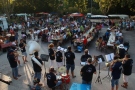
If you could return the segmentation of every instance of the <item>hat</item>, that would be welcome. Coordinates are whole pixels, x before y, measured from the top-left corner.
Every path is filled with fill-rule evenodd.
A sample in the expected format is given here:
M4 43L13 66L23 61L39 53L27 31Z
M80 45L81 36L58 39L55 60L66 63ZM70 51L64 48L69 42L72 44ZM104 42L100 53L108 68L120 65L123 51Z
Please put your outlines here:
M122 44L121 43L118 47L122 49L124 48L124 45Z
M107 28L107 30L112 30L109 28Z
M57 51L60 51L61 49L61 47L59 45L57 48Z
M14 52L14 51L15 50L11 49L10 48L9 53Z

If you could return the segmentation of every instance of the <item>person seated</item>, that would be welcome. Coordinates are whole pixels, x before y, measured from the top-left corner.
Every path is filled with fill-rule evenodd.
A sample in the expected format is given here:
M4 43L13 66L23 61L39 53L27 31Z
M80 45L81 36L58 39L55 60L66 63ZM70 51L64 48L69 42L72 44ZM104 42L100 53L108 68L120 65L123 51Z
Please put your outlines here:
M50 68L49 71L50 72L46 74L47 82L48 87L52 89L58 86L60 86L61 90L62 90L62 81L56 79L55 71L54 68Z
M88 54L88 49L85 49L84 51L84 55L81 56L81 62L86 62L88 58L92 58L91 55Z
M84 49L85 49L87 45L88 41L87 43L87 38L84 36L83 44L84 46L83 45Z
M34 79L33 82L34 85L32 86L30 86L30 90L41 90L41 85L39 84L40 80L38 79Z

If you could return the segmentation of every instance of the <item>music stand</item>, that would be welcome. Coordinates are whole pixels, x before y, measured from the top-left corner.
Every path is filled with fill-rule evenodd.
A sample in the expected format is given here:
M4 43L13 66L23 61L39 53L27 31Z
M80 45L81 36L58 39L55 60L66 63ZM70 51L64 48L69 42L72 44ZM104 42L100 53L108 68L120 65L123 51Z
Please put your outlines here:
M43 54L41 54L40 57L43 62L44 60L44 70L45 68L44 78L45 80L46 74L46 69L45 62L48 62L49 58L49 55Z
M110 79L111 79L111 77L109 73L110 71L110 67L108 67L108 73L103 79L107 78Z
M96 56L96 58L98 61L99 65L99 69L98 76L95 82L96 83L97 82L102 84L101 78L100 75L101 71L100 73L100 63L105 61L102 55L98 55L100 56Z
M105 55L107 61L111 62L113 60L114 56L114 54L112 52L111 54ZM103 79L107 78L110 79L111 79L111 77L109 73L110 71L110 65L108 68L108 73ZM107 58L108 56L109 58L110 59Z

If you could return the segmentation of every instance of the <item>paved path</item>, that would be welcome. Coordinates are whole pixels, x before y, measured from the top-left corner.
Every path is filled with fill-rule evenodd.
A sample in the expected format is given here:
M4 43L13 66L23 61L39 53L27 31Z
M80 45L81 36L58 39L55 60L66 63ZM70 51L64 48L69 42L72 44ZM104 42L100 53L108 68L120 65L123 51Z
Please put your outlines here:
M20 56L19 58L21 61L22 67L19 67L19 72L22 76L17 80L12 79L14 80L13 81L10 86L4 83L0 82L0 90L29 90L28 84L32 85L33 76L32 75L32 70L33 72L31 60L29 56L28 57L29 62L28 63L24 65ZM135 59L134 50L135 42L134 38L135 34L135 31L123 31L124 36L125 40L129 41L131 46L129 50L129 53L133 59ZM1 72L8 75L12 77L11 73L11 69L9 65L9 63L6 57L6 53L0 55L0 72ZM96 83L95 82L96 78L97 79L98 72L96 76L95 74L93 77L92 88L92 90L110 90L110 81L107 79L102 80L102 84ZM73 82L81 83L80 68L81 70L80 62L80 58L83 53L83 52L81 53L76 53L76 57L75 64L76 64L75 73L77 77L75 79L71 79L71 83L67 86L70 87ZM97 50L95 50L95 41L92 41L90 47L89 45L89 50L91 55L100 55L100 54L104 55L106 54L105 52L101 52ZM129 81L129 88L127 90L135 90L134 87L135 83L134 85L135 77L135 73L134 73L130 76ZM101 79L107 75L107 73L106 68L104 63L105 62L101 63L101 75L100 73ZM43 43L39 42L42 47L42 51L41 49L40 54L44 53L47 54L48 52L47 48L48 44L49 43ZM44 88L43 90L49 90L46 84L46 80L43 79L44 72L44 68L43 67L42 76L42 80L41 80L43 84ZM49 63L50 62L46 62L47 71L48 71ZM105 31L104 28L100 34L101 35L103 35ZM135 61L134 63L133 72L135 72ZM121 76L120 83L121 84L123 83L122 78ZM121 87L120 86L119 90L125 90ZM63 46L67 46L70 45L68 42L67 44ZM97 65L97 69L98 71L98 67ZM110 52L109 50L108 53Z

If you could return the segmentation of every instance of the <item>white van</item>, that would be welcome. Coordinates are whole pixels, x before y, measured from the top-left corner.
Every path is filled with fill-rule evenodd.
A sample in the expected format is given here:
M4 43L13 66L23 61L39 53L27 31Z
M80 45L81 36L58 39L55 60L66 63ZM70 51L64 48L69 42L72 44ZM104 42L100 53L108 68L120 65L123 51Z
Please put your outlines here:
M2 29L3 30L9 29L8 28L8 24L6 18L7 17L0 17L0 26Z

